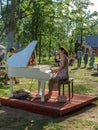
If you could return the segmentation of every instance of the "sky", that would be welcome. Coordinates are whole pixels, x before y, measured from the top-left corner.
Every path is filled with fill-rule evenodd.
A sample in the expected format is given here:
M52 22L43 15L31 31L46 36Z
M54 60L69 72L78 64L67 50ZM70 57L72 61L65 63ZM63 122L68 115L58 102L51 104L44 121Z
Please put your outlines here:
M93 4L94 2L94 5L90 7L89 6L90 11L98 11L98 0L90 0Z

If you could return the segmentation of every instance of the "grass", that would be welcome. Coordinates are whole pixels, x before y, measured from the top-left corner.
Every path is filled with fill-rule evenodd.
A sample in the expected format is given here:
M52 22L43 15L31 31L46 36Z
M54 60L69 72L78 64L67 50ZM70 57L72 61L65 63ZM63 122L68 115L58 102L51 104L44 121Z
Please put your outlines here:
M98 100L88 105L82 109L72 112L64 116L60 117L50 117L36 114L27 112L25 111L14 109L2 106L1 108L0 106L0 130L98 130L98 106ZM77 62L76 59L74 65L69 67L69 75L74 78L74 89L75 93L85 94L92 95L97 95L98 97L98 75L95 73L98 71L94 70L92 72L92 70L87 68L83 68L83 60L82 63L82 68L78 69L76 68L77 66ZM33 91L37 89L37 80L33 79L30 79L20 78L20 84L18 85L14 85L14 90L17 90L23 88ZM9 91L9 85L6 85L2 84L2 76L0 79L0 97L5 96L9 96L10 92ZM94 60L98 61L98 57ZM53 64L52 60L51 62L51 66ZM44 64L46 64L47 60L46 63L44 60ZM47 83L46 86L47 88Z

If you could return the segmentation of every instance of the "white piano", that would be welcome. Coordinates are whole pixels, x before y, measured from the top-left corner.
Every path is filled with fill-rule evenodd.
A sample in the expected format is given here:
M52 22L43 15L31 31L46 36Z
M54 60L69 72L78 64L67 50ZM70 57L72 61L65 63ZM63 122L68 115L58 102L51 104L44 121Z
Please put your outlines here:
M52 76L51 73L51 66L47 65L35 65L31 67L32 66L28 66L28 62L32 54L35 49L37 42L38 41L32 41L25 49L19 52L18 52L10 57L7 61L8 69L8 75L10 79L10 97L13 97L13 80L12 82L13 77L33 78L38 80L39 82L40 80L41 86L38 86L38 92L37 96L40 97L41 97L41 101L44 102L45 98L44 96L45 88L45 84L47 80L48 82L49 78L50 80ZM35 56L36 57L36 54L35 52ZM37 59L35 58L35 60Z

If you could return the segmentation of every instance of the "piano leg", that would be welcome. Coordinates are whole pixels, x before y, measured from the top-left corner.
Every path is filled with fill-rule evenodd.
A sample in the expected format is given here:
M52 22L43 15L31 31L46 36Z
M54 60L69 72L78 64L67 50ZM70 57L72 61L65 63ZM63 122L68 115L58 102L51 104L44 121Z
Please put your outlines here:
M13 97L13 79L14 78L10 77L10 97Z
M39 81L38 79L38 95L37 93L36 98L41 98L41 101L44 102L45 98L44 93L45 95L45 82L47 82L43 80Z
M37 93L36 98L40 98L42 94L41 91L41 81L38 80L38 95Z
M41 96L41 81L38 80L38 95Z
M41 92L42 90L41 101L44 102L45 100L45 81L41 81L41 89L42 87Z

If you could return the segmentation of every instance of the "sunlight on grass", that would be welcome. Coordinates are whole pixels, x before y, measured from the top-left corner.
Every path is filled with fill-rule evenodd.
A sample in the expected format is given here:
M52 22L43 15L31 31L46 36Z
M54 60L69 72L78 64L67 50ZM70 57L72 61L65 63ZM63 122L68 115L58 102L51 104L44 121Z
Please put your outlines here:
M97 130L98 126L98 124L95 122L91 121L88 119L77 119L73 118L75 119L69 120L67 121L65 125L65 127L66 129L64 130ZM74 127L73 128L73 126L74 126Z
M59 123L54 123L50 122L52 123L48 123L48 125L43 128L46 130L64 130L66 128L64 126L57 124Z
M84 94L88 94L92 92L93 85L85 84L75 84L75 85L74 89L75 93Z

